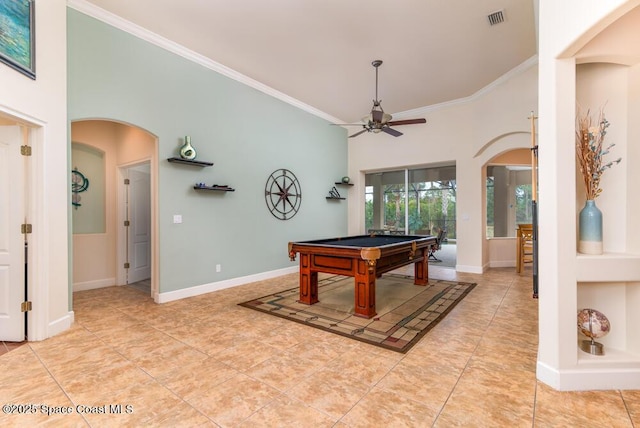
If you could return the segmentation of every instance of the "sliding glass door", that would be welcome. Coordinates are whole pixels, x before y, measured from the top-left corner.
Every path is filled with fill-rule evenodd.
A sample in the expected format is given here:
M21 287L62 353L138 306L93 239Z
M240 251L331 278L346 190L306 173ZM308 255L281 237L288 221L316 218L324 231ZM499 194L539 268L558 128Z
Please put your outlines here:
M419 234L429 234L436 235L440 229L445 229L447 238L456 238L455 223L456 190L455 181L455 165L446 167L411 169L365 174L365 226L367 231L376 231L388 233Z
M367 231L371 230L393 232L404 232L406 223L405 218L406 197L405 192L405 170L400 171L396 171L367 174L365 180L366 185L365 190L365 227Z

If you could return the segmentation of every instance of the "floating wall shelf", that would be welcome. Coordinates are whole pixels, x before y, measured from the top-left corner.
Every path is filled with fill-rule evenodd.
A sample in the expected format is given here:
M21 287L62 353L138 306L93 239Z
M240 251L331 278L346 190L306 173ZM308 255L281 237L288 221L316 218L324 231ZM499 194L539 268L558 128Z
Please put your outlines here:
M214 186L197 186L197 185L193 187L196 190L218 191L227 192L231 192L235 191L235 189L228 186L212 185Z
M325 197L328 200L345 200L346 198L341 196L337 189L336 190L335 185L330 191L330 196ZM338 181L333 184L340 186L353 186L353 184L351 183L347 183L340 181Z
M214 162L210 162L193 160L184 159L176 157L171 157L173 158L168 158L167 160L172 163L177 163L195 166L205 167L206 166L212 166Z

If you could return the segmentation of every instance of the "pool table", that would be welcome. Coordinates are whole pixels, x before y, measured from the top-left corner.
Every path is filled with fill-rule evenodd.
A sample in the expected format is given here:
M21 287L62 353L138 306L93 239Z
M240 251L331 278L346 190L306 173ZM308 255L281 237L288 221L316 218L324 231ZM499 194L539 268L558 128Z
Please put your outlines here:
M415 285L428 285L428 256L430 247L436 244L436 238L432 236L388 235L372 234L346 237L296 242L290 242L288 246L290 260L295 262L296 254L300 253L300 302L310 305L318 302L318 272L323 272L354 277L355 286L354 309L355 315L367 318L371 318L376 315L375 302L375 284L376 278L387 272L412 263L415 267Z

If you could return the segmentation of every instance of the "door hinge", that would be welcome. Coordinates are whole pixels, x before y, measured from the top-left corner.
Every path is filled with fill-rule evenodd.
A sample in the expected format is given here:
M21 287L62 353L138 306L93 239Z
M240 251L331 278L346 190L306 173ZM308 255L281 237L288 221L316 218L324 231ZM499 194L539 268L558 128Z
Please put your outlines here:
M21 312L27 312L32 310L32 302L30 301L26 301L21 303Z
M124 180L124 184L127 185L131 184L130 183L130 179L126 178Z
M124 264L124 268L126 269L130 268L130 264L131 263L127 262L125 263Z
M124 222L124 226L126 227L130 226L130 222L129 220L125 220Z
M21 233L24 234L28 234L32 233L32 225L30 224L22 224L21 227Z
M32 154L32 150L31 146L25 145L24 145L20 147L21 155L26 156L31 156Z

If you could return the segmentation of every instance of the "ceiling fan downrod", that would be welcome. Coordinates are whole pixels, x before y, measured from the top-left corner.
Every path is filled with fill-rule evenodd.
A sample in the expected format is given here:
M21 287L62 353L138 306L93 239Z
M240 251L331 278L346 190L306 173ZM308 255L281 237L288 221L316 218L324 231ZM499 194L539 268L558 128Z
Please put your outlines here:
M374 60L372 63L376 70L376 85L375 83L376 89L375 96L374 105L379 106L381 101L378 100L378 67L384 62L381 60Z

